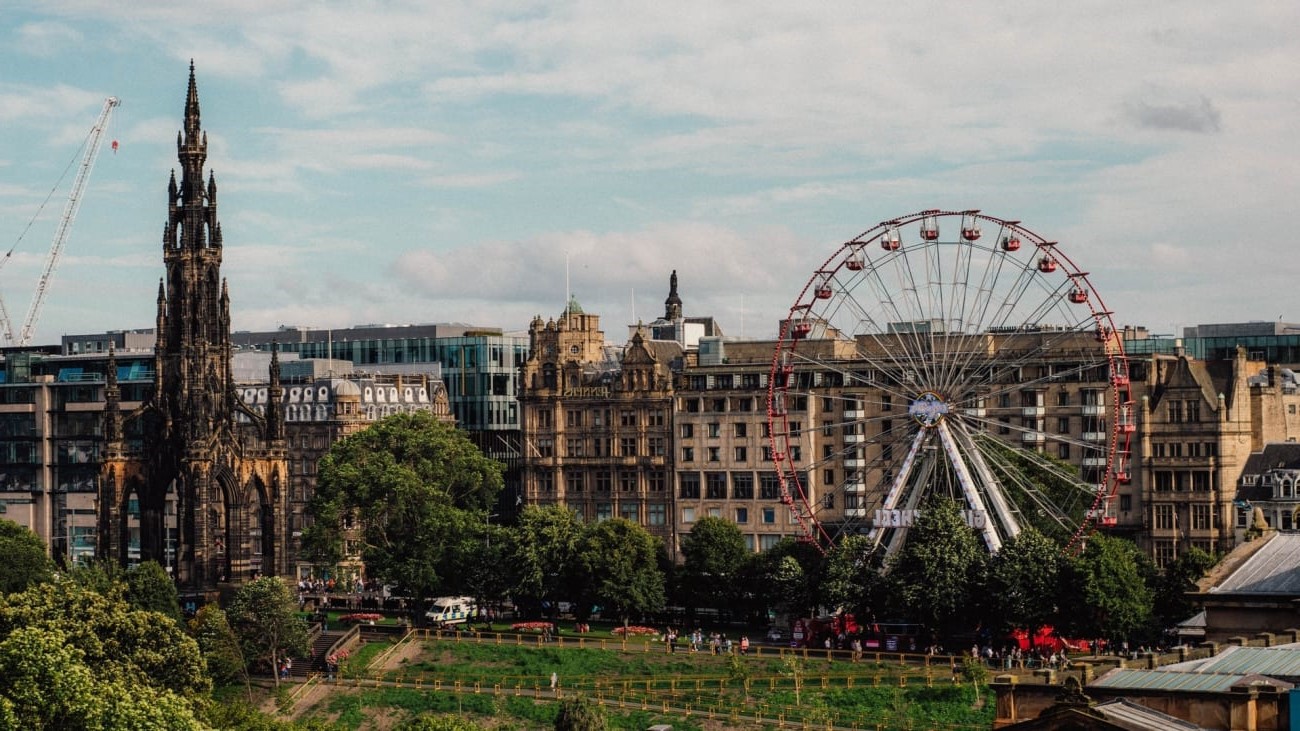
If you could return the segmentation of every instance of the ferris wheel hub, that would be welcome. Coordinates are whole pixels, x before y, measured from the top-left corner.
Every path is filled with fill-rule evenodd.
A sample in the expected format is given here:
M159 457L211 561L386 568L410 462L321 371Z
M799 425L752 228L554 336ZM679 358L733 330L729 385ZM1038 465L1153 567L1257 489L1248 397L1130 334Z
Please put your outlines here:
M951 410L949 404L933 391L926 391L919 395L910 405L908 413L921 426L927 428L935 428Z

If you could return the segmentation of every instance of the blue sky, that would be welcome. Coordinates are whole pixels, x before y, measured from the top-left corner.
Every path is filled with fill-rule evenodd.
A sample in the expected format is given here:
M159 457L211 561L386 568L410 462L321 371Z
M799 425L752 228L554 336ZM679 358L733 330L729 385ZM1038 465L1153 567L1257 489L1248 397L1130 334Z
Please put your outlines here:
M521 330L533 315L554 316L563 308L565 282L615 341L628 323L661 315L669 273L677 268L687 314L716 316L730 335L769 336L819 264L844 241L884 220L927 208L978 208L1060 241L1123 323L1165 332L1194 323L1300 317L1294 233L1300 182L1300 4L1289 2L1074 3L684 2L222 2L0 2L0 247L16 251L0 271L0 292L13 319L24 317L68 190L66 183L22 240L19 236L68 164L108 95L121 97L109 134L121 147L100 157L37 327L39 343L70 333L151 326L161 263L160 241L190 58L196 65L210 167L216 174L235 329L458 321Z

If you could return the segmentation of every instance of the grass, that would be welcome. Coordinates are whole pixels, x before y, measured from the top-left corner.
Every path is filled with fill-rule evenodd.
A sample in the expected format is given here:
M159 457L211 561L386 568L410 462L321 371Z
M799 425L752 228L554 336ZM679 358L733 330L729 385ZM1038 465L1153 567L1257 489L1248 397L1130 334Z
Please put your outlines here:
M373 724L376 718L401 719L428 713L472 714L493 729L550 729L556 708L548 690L552 671L558 676L563 694L581 693L605 702L612 729L643 729L654 723L670 723L676 728L698 729L707 716L709 729L755 728L754 716L818 725L829 722L862 728L988 729L993 721L991 706L975 707L973 689L968 685L954 685L946 667L935 669L927 680L924 667L799 659L794 654L739 658L738 666L730 656L662 652L662 648L628 650L506 644L447 639L422 641L420 652L398 670L382 674L385 680L403 682L407 687L349 687L349 671L330 697L309 710L306 718L333 719L348 729L381 728ZM387 643L372 643L349 659L358 669L364 660L392 646ZM364 685L376 677L375 671L363 671ZM542 691L540 699L530 697L535 688ZM751 680L748 692L743 685L744 676ZM664 714L665 705L677 710ZM451 692L459 681L461 692ZM681 709L692 708L689 718Z

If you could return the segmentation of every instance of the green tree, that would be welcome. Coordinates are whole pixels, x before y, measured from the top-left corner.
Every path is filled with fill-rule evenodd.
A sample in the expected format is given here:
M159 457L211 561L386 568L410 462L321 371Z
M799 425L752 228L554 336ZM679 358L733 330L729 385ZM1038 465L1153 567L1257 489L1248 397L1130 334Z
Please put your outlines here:
M579 590L579 598L583 606L602 605L606 615L618 617L627 625L631 616L659 610L664 606L664 579L657 562L657 540L640 526L622 518L616 518L587 525L578 547L577 564L585 580Z
M363 560L370 576L396 585L419 600L434 595L446 585L448 576L462 574L468 567L454 564L455 548L474 534L502 488L502 465L484 456L464 433L426 413L393 415L337 442L320 462L317 489L308 507L315 520L303 535L305 555L320 564L333 565L342 561L345 517L358 521Z
M1213 555L1197 548L1192 547L1167 566L1156 581L1154 604L1154 619L1160 626L1156 629L1163 630L1194 615L1197 610L1196 603L1187 595L1196 590L1198 581L1214 566L1217 560Z
M872 617L883 602L884 592L881 570L884 566L882 553L867 536L851 535L845 537L828 552L824 564L821 583L822 600L829 606L843 609L854 613L862 620Z
M978 657L969 655L962 658L962 670L967 680L971 682L974 692L976 706L980 705L980 689L988 683L990 672L988 667L984 660Z
M756 602L770 608L776 608L798 617L810 616L821 600L821 586L820 581L823 558L815 545L787 538L750 560L747 583L754 591Z
M554 725L555 731L605 731L608 727L607 722L602 709L588 698L581 696L572 696L561 701Z
M583 532L583 525L576 512L567 506L553 505L549 506L528 506L520 514L517 525L511 530L507 553L510 572L510 592L518 605L528 610L538 608L544 601L553 607L558 601L571 599L576 594L575 581L577 547Z
M1068 564L1067 580L1076 598L1069 614L1069 627L1076 635L1117 639L1128 638L1146 627L1152 613L1153 598L1145 577L1150 571L1150 562L1130 540L1098 534L1089 538L1083 552Z
M173 622L154 612L132 609L125 600L123 584L109 584L104 595L68 578L58 578L0 598L0 728L60 729L65 728L131 729L142 728L197 729L192 707L211 687L196 643Z
M84 663L99 676L123 682L127 687L141 684L190 698L205 694L211 687L197 643L176 623L154 612L132 609L125 599L124 584L111 584L104 595L69 579L56 579L0 599L0 639L20 628L29 627L62 633L68 642L82 653Z
M479 731L483 727L466 719L449 716L434 716L426 715L405 722L396 727L396 731Z
M30 585L50 580L54 566L48 556L44 542L35 533L13 521L0 518L0 556L4 557L0 565L0 595L23 591Z
M1059 623L1059 608L1068 602L1062 598L1062 582L1067 560L1060 546L1030 526L1006 542L998 553L989 562L988 580L983 593L990 622L1002 633L1017 628L1025 629L1031 638L1036 636L1039 629L1046 625Z
M704 517L695 523L690 532L681 538L682 564L677 573L680 590L685 604L690 607L730 608L735 606L743 567L749 555L743 535L736 523L717 517Z
M154 611L169 617L178 623L182 620L177 589L170 576L162 566L154 561L147 561L126 571L127 598L131 605L138 609Z
M274 577L262 577L242 586L234 597L227 612L228 621L243 649L243 656L251 663L260 663L271 672L278 687L279 682L278 665L283 658L307 654L306 624L298 617L296 600L289 588L281 579Z
M207 604L200 608L188 624L188 630L195 639L205 660L210 676L215 683L222 684L241 682L247 686L249 678L242 648L228 621L226 613L216 604Z
M975 603L977 589L983 585L985 565L987 555L972 529L965 524L959 504L953 500L940 498L929 500L910 530L905 544L890 564L888 579L898 610L946 640L961 630L969 629L973 619L969 608Z

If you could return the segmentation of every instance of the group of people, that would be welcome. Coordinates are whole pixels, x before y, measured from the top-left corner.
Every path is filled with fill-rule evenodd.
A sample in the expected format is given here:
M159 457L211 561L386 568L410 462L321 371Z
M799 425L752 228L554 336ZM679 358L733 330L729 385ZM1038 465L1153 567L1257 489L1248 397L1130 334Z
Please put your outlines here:
M280 679L287 679L290 675L292 668L292 664L293 662L291 657L284 657L279 663L278 671Z
M982 658L989 667L1010 670L1030 668L1048 668L1060 670L1068 669L1071 663L1066 652L1050 650L1046 648L1035 648L1025 651L1018 645L1013 644L999 650L992 645L978 645L972 645L968 656Z
M707 651L714 655L725 654L731 654L738 650L741 655L749 654L750 641L747 636L741 636L738 642L733 643L732 639L715 631L706 638L702 629L697 629L686 636L687 650L692 653ZM671 627L666 629L661 639L667 644L670 652L676 652L680 635L676 629Z

